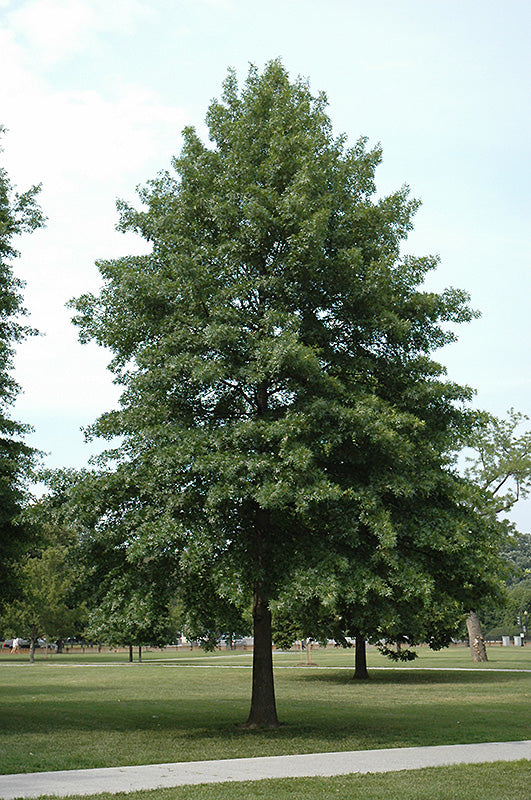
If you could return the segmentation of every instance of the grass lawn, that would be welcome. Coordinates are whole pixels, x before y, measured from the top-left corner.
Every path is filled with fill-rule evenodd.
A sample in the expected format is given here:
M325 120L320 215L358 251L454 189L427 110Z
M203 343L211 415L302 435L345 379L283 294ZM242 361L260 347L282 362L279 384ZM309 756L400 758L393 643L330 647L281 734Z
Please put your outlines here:
M314 651L311 659L324 668L298 667L299 656L295 653L276 655L278 666L275 675L279 716L282 724L279 730L248 732L239 727L248 714L251 678L249 653L183 653L166 658L160 651L147 654L143 663L128 664L124 654L65 655L39 659L32 667L23 657L6 655L0 659L0 772L7 773L326 751L526 739L530 737L531 699L531 673L493 671L497 669L531 669L531 649L491 649L489 663L479 671L453 671L449 668L473 666L465 648L435 653L422 649L418 661L397 670L373 670L369 682L352 681L352 652L331 649ZM370 651L370 667L389 666L389 661ZM446 671L431 671L439 665Z

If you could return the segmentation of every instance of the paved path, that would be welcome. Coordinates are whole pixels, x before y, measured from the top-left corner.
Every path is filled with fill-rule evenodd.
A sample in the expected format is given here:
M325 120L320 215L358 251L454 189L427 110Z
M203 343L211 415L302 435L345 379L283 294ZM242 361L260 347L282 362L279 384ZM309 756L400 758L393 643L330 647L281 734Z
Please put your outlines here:
M531 759L531 740L525 741L404 748L218 760L95 769L9 775L0 775L0 798L7 800L18 798L31 798L52 794L64 797L71 794L87 795L103 792L115 793L192 784L256 780L274 778L341 775L353 773L385 772L462 763L475 763Z

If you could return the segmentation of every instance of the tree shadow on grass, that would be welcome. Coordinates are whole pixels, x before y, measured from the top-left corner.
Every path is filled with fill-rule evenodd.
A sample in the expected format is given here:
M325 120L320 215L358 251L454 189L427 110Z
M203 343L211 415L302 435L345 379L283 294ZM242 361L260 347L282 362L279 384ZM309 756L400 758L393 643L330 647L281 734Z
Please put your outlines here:
M519 739L528 738L528 708L522 700L531 686L530 676L523 673L465 672L439 672L419 669L371 670L369 681L354 681L352 671L310 669L277 673L277 700L281 726L275 730L242 730L250 706L247 681L190 684L188 679L182 684L161 687L156 696L143 693L150 688L149 682L107 685L48 684L37 689L18 687L16 698L7 686L0 735L5 748L7 772L28 769L28 750L39 754L40 761L33 769L57 769L287 754Z
M408 670L403 668L391 669L369 669L369 678L365 680L357 680L353 677L354 671L336 671L331 668L327 670L313 671L309 669L297 675L296 680L301 682L359 686L380 684L385 685L452 685L497 684L519 682L531 684L531 675L526 673L510 672L495 672L489 669L467 670L425 670L418 668Z
M18 702L18 697L23 701L32 698L37 698L45 700L52 696L59 699L62 703L62 698L70 698L77 688L75 685L62 684L30 685L22 685L4 684L1 691L0 708L2 707L2 699L7 706L12 706L13 701ZM83 695L100 694L102 690L102 686L96 685L89 686L85 685L79 690ZM103 688L108 691L108 686Z
M279 692L278 708L281 726L274 730L242 730L248 710L248 701L239 697L211 701L198 708L196 702L130 700L123 703L101 702L80 706L73 701L63 705L57 714L50 708L36 710L24 703L15 718L9 717L2 726L0 750L5 748L5 771L87 768L134 764L307 753L522 739L528 738L528 714L523 706L505 698L490 707L478 697L474 700L443 688L444 697L433 698L428 687L416 703L415 683L403 696L391 694L383 683L377 684L388 697L379 703L375 692L353 691L351 702L337 697L331 703L325 690L331 684L326 681L321 697L317 686L313 697L298 698L296 690L289 696ZM28 752L39 754L39 764L28 766Z

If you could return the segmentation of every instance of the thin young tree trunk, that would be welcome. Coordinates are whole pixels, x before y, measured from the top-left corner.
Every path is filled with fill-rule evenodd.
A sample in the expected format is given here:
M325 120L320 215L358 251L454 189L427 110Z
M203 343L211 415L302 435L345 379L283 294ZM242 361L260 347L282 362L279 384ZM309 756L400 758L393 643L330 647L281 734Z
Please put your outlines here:
M142 647L140 644L138 647L138 661L141 662L142 662Z
M130 664L131 663L133 662L133 645L131 644L130 643L128 647L129 649L129 656L128 660Z
M354 679L358 679L365 680L369 678L367 667L366 650L366 646L365 637L358 631L356 631L355 640L355 662Z
M30 638L30 642L29 657L30 663L34 664L35 645L35 641L37 641L33 638Z
M481 624L477 612L471 611L467 619L467 627L472 658L473 662L487 662L488 660Z
M278 727L278 722L274 689L272 653L271 614L267 599L263 593L261 584L257 583L254 590L253 613L253 625L254 641L251 710L245 727L252 728L264 727L273 728Z

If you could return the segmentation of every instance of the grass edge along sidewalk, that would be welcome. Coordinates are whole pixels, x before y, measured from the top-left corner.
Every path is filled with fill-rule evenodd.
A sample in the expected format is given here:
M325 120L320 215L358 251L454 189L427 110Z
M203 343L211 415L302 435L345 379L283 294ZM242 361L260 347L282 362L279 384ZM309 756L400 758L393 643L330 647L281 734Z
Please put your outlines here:
M380 800L391 797L395 800L475 800L520 800L527 797L531 778L531 760L512 761L471 764L462 764L383 773L361 773L327 777L285 778L211 784L200 784L150 790L141 790L130 793L110 794L105 792L90 796L71 796L69 800L236 800L297 800L335 800L339 797L355 800Z
M330 776L400 771L407 769L420 769L426 767L522 760L531 760L531 740L524 741L384 749L380 750L311 754L172 763L165 764L8 775L0 775L0 798L7 800L18 798L32 798L50 795L61 797L72 795L93 795L103 792L111 794L180 786L233 781L255 781L274 778Z

